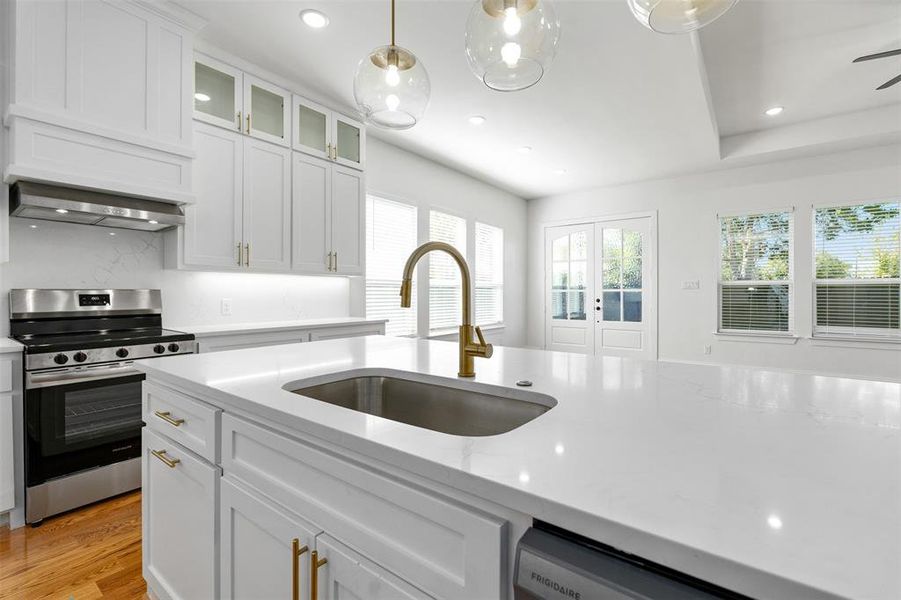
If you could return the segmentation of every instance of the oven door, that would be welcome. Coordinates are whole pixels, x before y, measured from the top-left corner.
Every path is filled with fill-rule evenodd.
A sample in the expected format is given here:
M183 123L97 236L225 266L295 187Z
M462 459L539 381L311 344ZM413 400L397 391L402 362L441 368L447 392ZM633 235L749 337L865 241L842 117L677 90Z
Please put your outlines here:
M89 468L113 463L140 455L140 433L142 425L142 384L145 375L129 364L116 364L93 367L65 369L26 374L26 399L25 404L27 443L26 476L29 485L35 485L50 479Z

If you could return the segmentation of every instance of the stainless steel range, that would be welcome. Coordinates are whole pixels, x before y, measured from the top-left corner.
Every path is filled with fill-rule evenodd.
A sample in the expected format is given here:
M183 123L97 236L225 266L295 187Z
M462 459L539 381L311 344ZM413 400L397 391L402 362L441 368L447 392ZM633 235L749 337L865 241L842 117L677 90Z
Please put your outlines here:
M162 329L160 290L116 290L16 289L10 291L10 336L24 345L26 522L38 525L42 518L140 487L141 421L141 383L145 376L134 365L135 361L195 352L194 335Z

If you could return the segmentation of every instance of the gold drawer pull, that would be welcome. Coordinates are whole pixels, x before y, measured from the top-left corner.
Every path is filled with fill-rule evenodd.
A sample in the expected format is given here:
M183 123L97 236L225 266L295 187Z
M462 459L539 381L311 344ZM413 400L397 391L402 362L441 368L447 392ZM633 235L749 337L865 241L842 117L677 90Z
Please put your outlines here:
M301 556L308 551L308 545L300 546L299 538L294 538L292 541L292 600L299 600L300 596L300 566L299 561Z
M327 563L328 559L324 557L320 559L317 551L313 550L311 554L311 591L310 600L318 600L318 569Z
M185 423L185 419L181 418L172 418L170 411L155 411L155 415L173 426L177 427Z
M180 463L180 459L176 458L169 458L166 454L166 450L151 450L151 453L165 464L170 468L175 468L178 463Z

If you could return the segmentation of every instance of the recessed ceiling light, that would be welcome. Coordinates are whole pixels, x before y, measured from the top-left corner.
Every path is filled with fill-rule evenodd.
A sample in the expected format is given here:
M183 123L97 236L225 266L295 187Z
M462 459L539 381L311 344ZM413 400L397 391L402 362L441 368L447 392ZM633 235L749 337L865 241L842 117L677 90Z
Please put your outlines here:
M780 106L775 106L766 110L765 113L768 116L776 116L782 113L784 109L784 107Z
M560 176L558 175L563 175L567 173L566 169L564 169L560 168L562 169L557 169L553 171L554 174Z
M61 209L56 209L55 213L56 212L60 214L65 214L69 212L67 209L65 209L59 208Z
M148 223L153 225L158 224L158 221L156 220L149 220Z
M38 226L33 224L29 226L30 228L34 229L38 228Z
M521 153L522 154L527 154L531 152L532 151L532 147L528 146L522 146L518 148L517 147L517 152Z
M469 123L476 126L484 124L487 119L483 116L479 115L473 115L468 118Z
M194 94L195 101L196 100L200 102L207 102L211 100L210 96L206 94L201 92L198 92Z
M302 21L310 28L319 29L326 27L329 23L328 17L323 13L317 10L311 9L308 9L301 11L299 15Z
M109 232L110 237L111 236L115 236L117 234L114 232Z
M777 530L782 528L783 523L780 517L776 515L770 515L767 520L768 525L773 529Z

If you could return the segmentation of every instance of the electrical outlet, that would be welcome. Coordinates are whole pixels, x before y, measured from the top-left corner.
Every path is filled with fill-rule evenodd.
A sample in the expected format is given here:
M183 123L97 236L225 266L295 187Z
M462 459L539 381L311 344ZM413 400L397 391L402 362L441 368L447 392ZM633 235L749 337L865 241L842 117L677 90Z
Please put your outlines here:
M682 282L682 290L697 290L700 288L700 284L699 280L688 280Z
M703 351L704 355L710 355L712 352L712 347L710 344L706 344L705 346L704 344Z
M222 298L220 307L221 315L224 316L232 316L232 300L229 298Z

